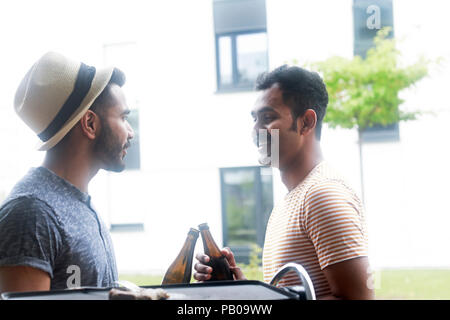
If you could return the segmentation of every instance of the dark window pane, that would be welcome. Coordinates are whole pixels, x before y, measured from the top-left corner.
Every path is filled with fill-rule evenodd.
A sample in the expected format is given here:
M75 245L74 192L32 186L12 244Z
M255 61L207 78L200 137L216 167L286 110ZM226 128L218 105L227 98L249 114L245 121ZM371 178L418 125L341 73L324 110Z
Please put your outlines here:
M375 1L371 0L353 0L354 34L354 55L359 55L364 58L367 52L374 44L373 40L379 30L380 29L388 26L393 28L393 11L392 0L379 0ZM373 17L379 18L379 25L376 27L371 26ZM393 37L393 30L390 31L389 37ZM374 7L378 10L370 10Z
M213 1L213 9L215 32L216 34L260 30L266 28L266 11L265 0L250 0L228 1L219 0L221 1Z
M214 19L216 42L216 57L217 89L223 91L248 90L252 90L255 80L259 74L268 70L268 61L266 27L266 13L265 0L241 0L237 1L215 0L213 2Z
M111 232L129 232L144 231L144 224L140 223L125 223L121 224L111 224L110 229Z
M261 199L261 212L256 214L261 216L262 221L262 225L261 227L263 231L261 234L260 246L264 245L264 239L267 223L274 205L273 200L273 185L272 172L272 168L268 168L262 167L261 170L261 186L262 190Z
M259 74L268 70L267 48L267 37L265 32L262 33L258 33L238 35L236 38L237 54L238 78L238 82L242 84L253 84Z
M140 169L140 145L139 122L139 109L135 109L130 112L128 117L128 121L134 132L134 138L130 142L130 146L127 151L125 158L126 169Z
M224 173L224 185L226 197L226 221L228 229L228 245L244 245L254 243L256 243L256 228L255 205L255 171L252 169L241 169L243 170L229 171Z
M219 53L220 79L220 83L222 86L231 85L233 81L232 72L232 48L231 37L227 36L219 37L218 43Z
M273 195L272 172L272 168L256 167L241 167L237 168L220 168L221 174L222 204L224 245L228 246L233 250L237 262L242 263L249 263L249 258L252 249L255 245L262 247L264 243L265 232L268 220L273 207Z
M367 143L372 142L392 142L399 141L400 139L399 131L399 127L398 123L394 123L386 126L381 125L377 125L368 128L363 131L362 136L362 141Z

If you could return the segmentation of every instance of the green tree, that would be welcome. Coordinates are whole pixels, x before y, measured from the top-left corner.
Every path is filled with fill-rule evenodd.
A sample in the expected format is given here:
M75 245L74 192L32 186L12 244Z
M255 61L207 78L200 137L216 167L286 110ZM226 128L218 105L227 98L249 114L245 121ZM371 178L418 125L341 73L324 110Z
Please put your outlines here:
M414 120L422 111L405 111L399 108L404 101L399 96L399 92L414 85L420 80L428 75L430 62L422 58L412 64L404 66L400 62L401 54L396 48L396 39L387 38L390 28L382 28L374 39L374 47L369 49L365 59L355 55L352 59L334 56L323 61L313 63L309 66L321 73L329 94L329 103L324 121L332 128L340 127L350 129L356 128L358 132L358 142L360 157L361 179L362 196L364 201L362 148L362 134L366 129L375 125L387 125L401 121Z

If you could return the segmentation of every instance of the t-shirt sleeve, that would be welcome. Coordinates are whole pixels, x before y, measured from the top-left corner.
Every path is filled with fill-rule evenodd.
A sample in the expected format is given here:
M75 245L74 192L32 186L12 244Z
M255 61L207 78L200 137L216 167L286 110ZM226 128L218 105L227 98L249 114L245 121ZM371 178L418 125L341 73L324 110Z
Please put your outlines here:
M315 248L321 269L323 269L330 265L354 258L368 255L368 246L363 213L359 201L347 188L340 184L333 181L328 181L312 186L308 191L305 197L304 208L305 215L304 222L304 226L307 233Z
M58 253L62 246L62 241L57 222L51 208L44 202L35 198L26 196L18 198L4 204L0 210L0 233L1 237L0 246L0 266L27 266L36 268L46 272L53 278L53 271Z

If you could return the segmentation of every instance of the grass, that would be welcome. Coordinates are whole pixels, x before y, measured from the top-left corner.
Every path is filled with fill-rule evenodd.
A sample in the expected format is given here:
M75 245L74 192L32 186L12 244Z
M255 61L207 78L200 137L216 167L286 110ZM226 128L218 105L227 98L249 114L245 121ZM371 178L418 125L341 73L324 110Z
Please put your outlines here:
M160 285L162 281L163 277L163 275L149 275L129 274L122 274L119 276L119 280L124 280L129 281L141 286L146 285Z
M412 299L423 300L445 300L450 299L450 269L411 269L409 270L384 270L375 274L375 286L377 299L404 299L408 300Z
M393 300L397 299L406 300L414 299L419 300L445 300L450 299L450 269L403 269L401 270L382 270L375 273L375 290L377 299ZM134 275L124 274L119 276L120 280L130 281L139 285L160 285L164 275ZM253 268L244 269L244 273L248 279L257 280L262 281L262 272L258 271Z

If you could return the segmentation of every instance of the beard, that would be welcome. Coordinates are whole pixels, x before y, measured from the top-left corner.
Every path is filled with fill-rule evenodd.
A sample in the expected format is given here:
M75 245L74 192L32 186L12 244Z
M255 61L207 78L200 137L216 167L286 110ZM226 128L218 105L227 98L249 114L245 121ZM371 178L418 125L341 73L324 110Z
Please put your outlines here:
M99 137L94 147L94 151L96 155L97 154L103 165L103 169L108 171L119 172L123 171L125 168L125 163L122 156L124 149L128 148L130 144L129 142L122 144L113 131L108 123L101 118L102 129L100 133Z

